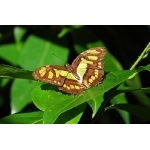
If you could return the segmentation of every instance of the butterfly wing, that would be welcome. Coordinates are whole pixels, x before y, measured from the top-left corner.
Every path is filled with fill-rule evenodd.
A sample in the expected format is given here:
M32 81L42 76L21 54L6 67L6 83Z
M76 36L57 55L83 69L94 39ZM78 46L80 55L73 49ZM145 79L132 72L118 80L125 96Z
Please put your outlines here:
M79 55L77 57L73 62L71 65L72 69L73 67L74 72L76 72L80 78L80 83L81 83L87 87L87 88L98 85L102 80L104 73L103 68L104 66L103 59L105 55L106 51L105 49L100 47L95 47L97 48L92 48L87 50L83 52Z
M32 75L33 75L34 79L37 80L48 83L59 86L62 86L64 82L67 75L68 75L68 71L66 67L64 67L53 65L46 65L48 66L44 66L39 68L34 71Z
M72 94L70 95L79 94L83 93L83 92L85 88L79 81L78 83L78 80L74 77L75 76L71 73L70 72L65 80L63 85L57 88L60 89L58 90L65 91L67 93Z
M35 80L40 80L40 81L52 84L57 85L59 90L61 90L72 95L77 94L82 94L85 89L90 87L95 86L101 82L104 74L103 69L104 65L103 60L105 53L106 53L104 48L96 47L98 48L92 48L87 50L83 52L75 59L71 65L71 67L68 63L66 67L64 67L53 65L49 65L41 67L37 69L33 72L33 76Z
M37 69L33 72L33 76L35 80L37 80L48 83L58 86L58 89L67 93L71 94L71 95L83 93L84 87L79 81L78 83L78 81L71 72L68 72L68 69L65 67L58 66L54 65L46 65L48 66L44 66Z

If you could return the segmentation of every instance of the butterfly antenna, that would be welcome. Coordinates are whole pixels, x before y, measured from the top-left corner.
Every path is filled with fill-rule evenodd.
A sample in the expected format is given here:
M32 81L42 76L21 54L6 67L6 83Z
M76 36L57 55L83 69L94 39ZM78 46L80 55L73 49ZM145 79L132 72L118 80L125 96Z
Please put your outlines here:
M67 63L59 57L54 53L52 53L52 54L64 63Z

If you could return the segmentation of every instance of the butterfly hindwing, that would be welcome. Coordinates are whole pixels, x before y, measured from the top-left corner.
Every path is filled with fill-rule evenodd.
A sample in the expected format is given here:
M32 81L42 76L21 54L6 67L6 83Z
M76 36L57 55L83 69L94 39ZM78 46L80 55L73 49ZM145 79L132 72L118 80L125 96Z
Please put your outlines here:
M79 94L83 93L84 89L85 91L85 88L80 82L79 83L77 79L74 80L66 78L66 79L63 85L59 87L58 86L59 90L64 91L67 93L72 94L70 95Z

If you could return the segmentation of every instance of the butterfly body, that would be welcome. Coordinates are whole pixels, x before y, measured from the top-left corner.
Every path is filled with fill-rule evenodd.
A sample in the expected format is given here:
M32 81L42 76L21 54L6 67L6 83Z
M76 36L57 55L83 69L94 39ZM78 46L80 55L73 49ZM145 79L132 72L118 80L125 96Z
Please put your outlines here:
M66 63L66 67L59 66L55 65L49 65L41 67L37 69L33 72L33 76L35 80L39 80L43 82L46 82L52 84L57 85L59 90L63 91L72 95L76 94L80 94L83 93L84 90L91 87L96 86L101 82L104 74L103 67L104 67L103 60L104 56L106 52L104 48L98 47L96 48L92 48L85 51L78 55L74 60L71 65L67 64Z

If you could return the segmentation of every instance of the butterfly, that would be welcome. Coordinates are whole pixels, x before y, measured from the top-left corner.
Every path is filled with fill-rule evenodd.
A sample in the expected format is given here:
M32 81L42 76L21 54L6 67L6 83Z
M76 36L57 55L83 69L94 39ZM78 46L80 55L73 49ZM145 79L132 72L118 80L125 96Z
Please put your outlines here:
M96 48L91 48L79 54L74 60L71 65L67 63L65 67L60 66L56 65L48 65L37 68L32 74L34 79L37 80L48 83L58 86L58 89L62 91L72 95L79 94L83 93L84 90L98 85L100 82L101 84L104 74L103 67L104 69L104 64L103 60L106 53L106 52L105 48L99 47L94 47Z

